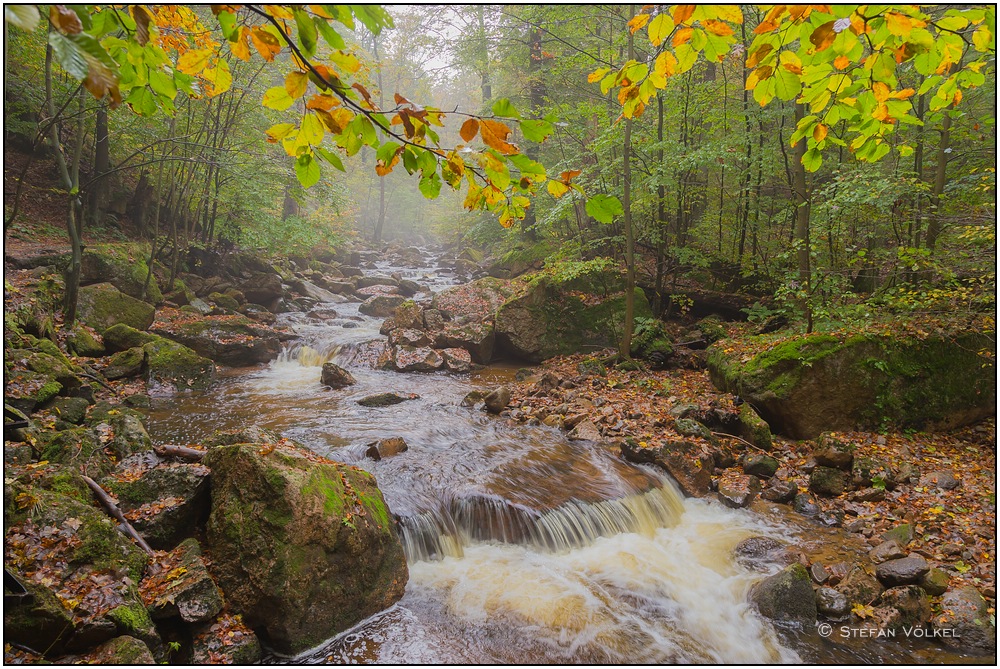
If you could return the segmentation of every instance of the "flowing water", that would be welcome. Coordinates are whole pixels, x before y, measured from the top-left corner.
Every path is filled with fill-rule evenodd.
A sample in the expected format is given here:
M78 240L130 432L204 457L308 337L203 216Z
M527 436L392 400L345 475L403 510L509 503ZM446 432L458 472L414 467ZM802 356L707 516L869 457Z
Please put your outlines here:
M684 499L666 475L628 464L600 445L568 441L559 429L511 424L458 404L471 389L489 387L510 378L513 368L493 367L464 377L444 374L404 374L373 370L363 363L382 321L357 314L357 303L328 305L338 312L336 320L319 322L295 313L280 317L301 336L273 362L255 369L230 371L213 390L155 399L147 423L155 443L197 443L216 430L256 425L271 429L331 458L372 471L399 525L411 575L402 601L295 661L305 663L715 663L946 661L950 658L928 645L840 646L811 633L777 632L753 613L746 602L747 590L767 574L749 570L732 560L732 548L745 537L764 533L799 544L821 540L815 528L798 527L783 518L727 509L713 502ZM335 392L319 384L321 365L329 359L350 369L358 384ZM373 273L399 272L438 290L452 283L440 268L405 269L379 263ZM405 438L409 451L377 462L363 456L367 444L393 435ZM387 408L363 408L356 400L383 391L419 394L417 399Z

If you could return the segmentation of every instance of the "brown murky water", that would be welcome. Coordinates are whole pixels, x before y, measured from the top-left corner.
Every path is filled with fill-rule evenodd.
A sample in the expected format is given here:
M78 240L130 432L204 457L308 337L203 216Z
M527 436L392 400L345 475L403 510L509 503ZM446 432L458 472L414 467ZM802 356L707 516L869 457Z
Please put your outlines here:
M671 481L659 473L627 464L605 449L586 442L570 442L554 427L511 425L458 404L469 390L508 381L515 368L501 365L465 377L378 372L352 362L358 344L377 339L380 321L358 315L357 304L336 304L339 318L322 324L296 314L282 316L302 337L267 366L230 372L210 391L154 399L147 424L155 443L198 443L215 430L256 425L277 431L328 457L364 467L375 475L392 511L399 516L411 576L401 602L297 659L298 663L758 663L827 662L850 663L950 663L971 661L928 642L822 639L813 631L778 631L755 615L745 601L748 589L767 574L747 570L732 559L732 547L748 536L766 533L800 545L826 540L814 527L790 521L785 511L732 511L712 502L682 499ZM328 359L348 367L359 383L335 392L319 384L321 364ZM377 463L363 456L367 443L391 436L403 436L410 450ZM419 399L386 408L363 408L356 400L383 391L419 394ZM381 264L379 272L397 271L441 289L449 278L432 268L402 270Z

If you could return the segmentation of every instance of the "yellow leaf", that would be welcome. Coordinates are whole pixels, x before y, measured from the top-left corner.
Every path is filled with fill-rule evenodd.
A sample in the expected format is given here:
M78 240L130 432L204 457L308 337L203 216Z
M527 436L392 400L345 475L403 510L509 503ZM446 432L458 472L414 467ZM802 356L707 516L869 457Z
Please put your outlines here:
M470 118L463 123L460 130L460 135L464 142L471 142L479 132L479 124L478 119Z
M290 97L294 99L302 97L306 92L308 85L308 76L305 72L293 71L286 75L284 86Z
M194 75L200 73L206 66L212 54L212 49L192 49L184 53L178 60L177 67L182 73Z
M645 26L650 21L650 15L646 14L638 14L628 21L628 26L631 33L634 33Z

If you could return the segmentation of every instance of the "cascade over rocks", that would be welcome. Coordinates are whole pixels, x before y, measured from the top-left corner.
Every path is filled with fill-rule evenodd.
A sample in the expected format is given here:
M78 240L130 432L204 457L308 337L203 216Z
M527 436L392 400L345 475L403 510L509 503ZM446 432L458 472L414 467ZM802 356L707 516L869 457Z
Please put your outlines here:
M756 408L773 429L795 439L808 439L830 430L878 429L888 423L899 428L947 429L969 424L993 414L996 407L995 373L976 352L992 348L995 335L966 332L948 336L930 335L922 339L881 334L859 334L854 336L818 334L800 336L780 343L744 361L740 353L715 344L709 350L709 370L713 383L719 388L739 395Z
M226 558L215 562L216 577L232 607L280 653L296 653L311 647L394 603L402 596L408 576L406 562L387 507L371 475L359 469L325 460L285 442L270 445L238 444L213 448L203 461L212 471L212 509L208 524L207 545L213 555Z

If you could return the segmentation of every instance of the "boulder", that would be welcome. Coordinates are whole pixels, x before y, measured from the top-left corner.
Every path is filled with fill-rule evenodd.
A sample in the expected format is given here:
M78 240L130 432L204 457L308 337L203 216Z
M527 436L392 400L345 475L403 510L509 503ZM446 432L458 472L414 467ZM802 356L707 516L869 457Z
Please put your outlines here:
M333 389L339 389L356 384L356 379L347 370L331 362L327 362L322 365L321 378L321 383Z
M99 331L121 323L140 330L147 330L153 322L155 310L153 306L123 293L108 282L80 288L78 296L78 316L81 322Z
M795 563L754 585L749 594L749 599L761 615L776 622L789 623L808 629L815 623L817 616L817 604L809 576L803 564Z
M930 566L924 558L918 555L912 555L908 557L888 560L878 565L876 575L879 581L889 587L918 583L923 576L928 573Z
M509 387L505 386L499 386L484 396L484 400L487 411L493 414L498 414L509 405L512 393Z
M201 623L211 621L223 608L222 594L207 570L201 555L201 546L192 538L184 541L163 559L169 568L149 574L140 586L141 591L148 593L146 602L152 620L166 620L177 618L187 623Z
M376 461L397 455L408 450L408 446L403 438L399 437L392 437L368 444L365 453L366 456Z
M995 624L992 619L989 605L974 586L964 586L946 592L941 600L941 613L931 620L933 628L943 633L937 638L943 643L952 648L979 654L995 653L997 637Z
M508 355L536 363L555 356L576 353L587 347L613 346L618 343L624 317L625 297L623 293L596 295L581 295L570 281L559 281L551 277L544 276L526 285L522 293L503 304L497 312L495 322L497 349ZM652 314L644 294L640 288L635 288L635 317L650 318Z
M715 344L709 350L708 368L714 384L721 389L742 396L755 407L775 430L792 438L809 439L829 430L879 429L887 424L898 429L948 429L972 423L996 412L996 383L992 368L984 367L977 351L993 348L994 333L961 332L943 336L933 334L922 339L881 334L810 334L786 340L744 361L740 353ZM765 334L760 342L770 341Z
M240 314L217 316L206 316L200 319L181 317L181 312L174 312L174 318L163 314L152 332L168 338L190 348L199 355L215 362L229 366L243 366L266 362L276 358L280 350L280 342L277 332Z
M648 448L641 447L634 440L626 439L621 446L621 453L624 459L637 464L653 464L665 470L671 475L686 496L701 497L711 492L711 475L714 468L714 459L711 453L701 445L685 440L668 441L660 447Z
M207 530L207 542L214 555L227 557L214 563L214 572L233 609L240 613L251 628L263 632L277 652L294 654L314 646L401 599L408 576L405 558L394 528L392 517L372 476L363 470L329 461L285 443L263 447L244 443L210 449L203 462L212 469L212 508Z
M358 307L360 313L376 318L390 318L394 313L396 308L406 301L406 298L396 295L376 295L369 298Z
M745 508L752 502L761 491L760 481L757 477L741 473L735 470L726 470L719 479L717 483L717 489L721 502L731 508Z

